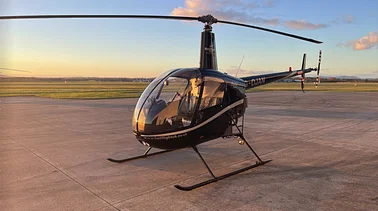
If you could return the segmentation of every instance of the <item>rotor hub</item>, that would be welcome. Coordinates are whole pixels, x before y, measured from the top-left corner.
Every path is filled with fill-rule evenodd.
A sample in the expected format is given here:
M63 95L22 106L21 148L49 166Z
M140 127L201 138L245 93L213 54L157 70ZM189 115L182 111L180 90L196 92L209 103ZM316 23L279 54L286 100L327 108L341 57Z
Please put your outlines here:
M218 22L218 19L217 19L211 15L209 13L208 15L200 16L198 17L198 21L199 21L206 24L207 25L211 26L213 24Z

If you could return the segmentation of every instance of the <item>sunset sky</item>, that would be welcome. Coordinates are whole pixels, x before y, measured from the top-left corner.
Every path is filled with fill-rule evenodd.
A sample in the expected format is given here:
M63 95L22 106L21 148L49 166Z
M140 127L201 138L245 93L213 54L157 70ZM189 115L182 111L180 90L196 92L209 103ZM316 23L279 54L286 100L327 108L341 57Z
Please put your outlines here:
M316 67L318 50L323 50L322 75L333 76L343 75L378 78L378 1L374 0L344 1L314 0L251 0L247 1L239 0L112 0L107 1L93 0L0 0L0 15L67 14L141 14L197 16L211 14L219 19L246 23L320 40L325 43L319 45L257 30L222 24L215 24L212 29L216 36L216 42L219 70L233 74L245 54L240 73L246 75L250 75L287 70L290 65L295 69L300 68L302 53L307 53L307 66ZM120 77L154 77L169 69L184 67L199 67L200 35L203 27L202 23L167 20L107 19L51 19L49 20L0 20L0 75L50 77L67 76Z

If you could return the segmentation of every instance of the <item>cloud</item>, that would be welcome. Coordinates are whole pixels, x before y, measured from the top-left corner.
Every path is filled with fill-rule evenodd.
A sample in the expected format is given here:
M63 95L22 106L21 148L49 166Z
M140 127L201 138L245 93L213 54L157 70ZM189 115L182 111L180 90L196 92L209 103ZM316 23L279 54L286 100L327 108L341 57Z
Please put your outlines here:
M353 41L341 42L337 43L336 46L337 47L343 48L344 47L352 47L354 45L355 41L351 40Z
M339 41L336 45L336 47L340 47L340 48L344 47L344 43L340 42Z
M333 20L329 22L329 25L335 25L346 24L350 24L354 22L355 21L355 17L349 14L346 14L346 15L338 17Z
M265 0L257 2L246 1L238 0L185 0L185 7L177 7L172 10L171 15L180 16L200 16L202 15L211 14L217 18L225 20L232 20L242 22L246 22L263 24L272 25L278 25L280 19L276 18L269 18L259 17L251 13L251 9L252 10L256 8L267 7L272 7L275 5L275 1L271 0Z
M343 22L346 23L350 24L351 23L354 21L354 17L351 15L347 15L343 17Z
M354 46L353 46L355 50L364 50L369 49L375 46L378 48L378 33L376 32L369 32L367 36L365 36L354 42Z
M200 16L204 15L211 14L215 17L224 20L230 20L239 22L260 24L267 25L275 26L283 24L288 28L298 30L310 30L324 28L328 26L325 24L316 24L308 22L304 20L290 20L283 22L277 17L263 17L258 15L255 11L256 8L263 8L268 9L276 6L276 0L257 0L253 1L243 0L185 0L185 5L182 7L177 7L172 10L171 15L178 16Z
M377 78L378 76L378 72L374 72L370 73L358 74L357 76L361 78Z
M0 68L0 70L6 70L10 71L23 72L31 72L29 71L16 69L6 68Z
M378 33L376 32L369 32L367 36L361 37L361 38L357 40L353 40L345 42L346 43L340 42L335 45L338 47L353 47L353 49L358 51L361 50L366 50L375 47L378 49Z
M294 20L290 20L292 21L285 21L284 24L287 27L291 29L302 30L309 30L316 29L325 28L328 26L325 24L315 24L308 22L304 20L298 20L300 21Z

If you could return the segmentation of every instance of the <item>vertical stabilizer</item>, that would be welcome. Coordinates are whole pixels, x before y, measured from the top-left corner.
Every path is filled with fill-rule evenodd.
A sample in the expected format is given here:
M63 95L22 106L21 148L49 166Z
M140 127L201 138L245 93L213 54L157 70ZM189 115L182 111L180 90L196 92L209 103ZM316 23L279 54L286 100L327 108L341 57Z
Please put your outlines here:
M302 72L301 77L301 89L304 93L304 86L305 76L305 72ZM301 70L305 70L306 66L306 54L304 54L303 57Z

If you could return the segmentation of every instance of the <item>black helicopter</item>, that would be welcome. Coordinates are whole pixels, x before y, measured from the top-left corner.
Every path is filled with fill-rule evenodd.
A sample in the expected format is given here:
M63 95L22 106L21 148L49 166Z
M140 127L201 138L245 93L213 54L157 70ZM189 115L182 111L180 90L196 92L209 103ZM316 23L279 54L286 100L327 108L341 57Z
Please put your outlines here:
M174 69L163 73L152 81L144 91L137 103L134 112L132 122L132 130L138 141L148 148L143 155L120 160L108 158L109 161L120 163L163 153L178 149L191 147L198 155L213 178L191 186L174 185L181 190L191 190L225 178L264 164L272 160L263 161L246 140L243 133L244 115L247 105L246 90L279 80L296 76L301 76L301 88L303 92L305 74L317 70L316 86L320 83L319 76L321 57L321 50L319 54L318 68L306 68L306 53L303 57L301 70L290 70L276 73L237 78L218 71L215 44L215 36L212 32L212 24L219 23L229 24L261 30L294 38L318 44L323 43L316 40L265 28L234 22L219 20L210 15L197 17L177 16L131 15L25 15L23 16L0 16L0 19L40 19L63 18L140 18L149 19L194 20L204 23L204 27L201 37L201 55L199 68L186 68ZM221 176L216 177L201 155L196 146L200 144L220 137L224 138L237 137L239 144L246 144L259 161L254 164ZM163 151L148 154L152 148L166 149Z

